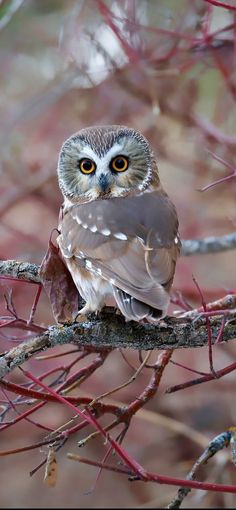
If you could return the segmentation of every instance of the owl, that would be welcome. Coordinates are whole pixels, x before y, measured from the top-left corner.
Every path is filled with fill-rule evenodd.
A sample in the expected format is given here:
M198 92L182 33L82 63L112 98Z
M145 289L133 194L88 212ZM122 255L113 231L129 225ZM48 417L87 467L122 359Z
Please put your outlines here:
M176 209L168 197L160 182L156 160L148 142L140 132L126 126L113 125L83 128L64 142L59 155L58 170L59 186L65 199L60 212L58 244L62 256L71 274L78 291L87 304L77 313L84 315L101 310L108 298L112 295L117 307L128 320L156 322L166 315L169 302L169 294L175 271L176 261L180 251L180 244Z

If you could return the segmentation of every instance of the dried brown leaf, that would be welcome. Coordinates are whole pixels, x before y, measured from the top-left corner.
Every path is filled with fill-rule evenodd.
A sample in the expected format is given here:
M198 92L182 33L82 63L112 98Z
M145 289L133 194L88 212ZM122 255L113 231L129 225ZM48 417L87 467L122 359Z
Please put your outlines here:
M46 465L45 471L44 482L45 483L50 487L54 487L56 485L57 479L58 466L57 465L56 454L53 448L49 448Z
M42 283L51 303L53 314L56 321L60 323L69 322L73 320L73 315L78 309L78 302L79 296L78 291L67 268L59 254L59 248L53 244L50 238L47 252L41 264L39 272Z

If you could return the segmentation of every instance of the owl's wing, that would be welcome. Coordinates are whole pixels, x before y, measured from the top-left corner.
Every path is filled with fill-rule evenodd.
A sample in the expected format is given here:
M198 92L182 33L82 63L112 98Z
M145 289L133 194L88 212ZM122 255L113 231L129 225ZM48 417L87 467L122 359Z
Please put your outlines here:
M168 292L173 279L176 261L180 248L180 242L178 236L178 222L175 208L167 196L163 191L154 191L131 197L114 198L110 200L99 200L86 204L73 206L63 215L60 226L61 234L58 241L64 258L76 257L83 261L88 270L100 275L111 283L114 289L118 288L121 292L113 292L119 305L120 300L124 301L127 295L136 299L140 304L145 303L156 309L166 310L169 301Z

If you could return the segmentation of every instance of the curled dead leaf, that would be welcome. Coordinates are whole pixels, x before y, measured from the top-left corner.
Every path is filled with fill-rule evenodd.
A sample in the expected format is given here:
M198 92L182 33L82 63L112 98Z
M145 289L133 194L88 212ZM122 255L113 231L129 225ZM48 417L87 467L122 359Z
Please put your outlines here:
M57 463L55 450L51 447L49 447L49 448L46 465L45 469L44 482L45 483L50 487L54 487L55 486L57 481L58 467Z
M73 314L77 313L79 302L79 293L67 268L60 256L58 247L54 245L50 237L47 253L46 253L40 266L39 273L42 284L49 298L55 320L59 323L69 322L73 321Z

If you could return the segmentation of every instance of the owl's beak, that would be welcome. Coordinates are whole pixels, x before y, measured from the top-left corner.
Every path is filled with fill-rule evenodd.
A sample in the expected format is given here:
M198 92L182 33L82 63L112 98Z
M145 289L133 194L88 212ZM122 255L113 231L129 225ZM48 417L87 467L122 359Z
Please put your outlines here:
M103 193L107 192L110 186L110 184L108 178L105 174L102 173L99 178L98 181L100 187L102 192Z

